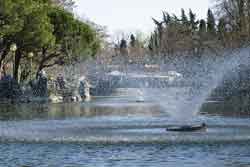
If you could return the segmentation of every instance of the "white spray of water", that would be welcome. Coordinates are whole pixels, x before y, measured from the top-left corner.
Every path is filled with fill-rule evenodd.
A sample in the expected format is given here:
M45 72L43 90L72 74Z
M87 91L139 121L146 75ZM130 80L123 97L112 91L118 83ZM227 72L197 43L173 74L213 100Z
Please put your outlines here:
M156 99L163 108L165 108L168 113L175 119L182 122L188 122L193 119L194 119L197 114L200 110L202 106L210 95L212 91L220 85L224 77L227 73L232 71L236 69L241 65L248 65L250 60L249 53L249 49L243 49L230 53L225 53L219 57L211 56L211 58L201 60L202 65L198 71L200 71L191 78L194 84L190 87L182 90L182 91L178 88L173 92L165 92L169 95L164 99L164 96ZM174 108L169 108L169 106L174 106ZM167 97L171 96L172 99Z
M235 69L241 64L249 64L249 48L241 49L237 51L231 52L226 52L220 55L203 55L198 61L191 57L186 63L187 59L179 60L166 64L160 65L161 72L165 72L165 75L170 69L175 70L179 72L178 66L186 66L185 69L191 69L191 74L187 79L190 85L181 87L177 86L168 86L167 84L159 82L160 83L154 83L156 88L157 89L148 88L145 89L145 84L147 88L148 80L146 80L138 89L138 98L141 101L152 101L158 103L164 109L166 113L170 114L174 119L182 121L187 121L192 120L199 111L202 105L210 95L210 94L223 80L224 75L231 71ZM88 62L79 64L77 66L67 67L66 74L71 77L73 76L77 76L76 78L86 74L91 75L98 78L98 75L103 75L103 71L108 70L108 67L104 65L98 65L93 62ZM123 68L119 67L124 70L121 72L128 75L132 73L136 75L143 75L147 73L138 67L128 65ZM129 84L131 85L135 84L137 86L141 84L139 76L135 82L134 78ZM159 75L159 73L151 73L151 76L154 77ZM125 77L129 78L129 76L125 76ZM126 83L128 81L126 78ZM83 71L83 67L85 68Z

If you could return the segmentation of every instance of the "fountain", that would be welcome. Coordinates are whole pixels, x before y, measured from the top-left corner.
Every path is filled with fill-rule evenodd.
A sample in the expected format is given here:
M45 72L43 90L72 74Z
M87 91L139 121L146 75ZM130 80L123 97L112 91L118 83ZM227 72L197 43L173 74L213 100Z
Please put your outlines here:
M76 76L71 82L71 85L76 85L75 89L82 85L77 78L84 78L90 81L91 87L80 89L80 92L86 92L87 99L91 96L112 96L116 97L121 96L125 96L129 98L134 98L134 102L144 102L148 101L156 103L162 107L165 112L178 122L187 124L193 121L203 105L210 96L211 92L223 82L224 77L228 72L232 71L242 64L248 64L249 60L248 48L244 49L239 49L238 51L230 52L229 51L225 52L219 56L214 54L204 55L199 58L194 58L191 56L185 56L188 58L180 59L178 58L166 64L157 63L157 65L151 65L144 63L133 65L133 64L122 67L121 65L103 65L95 66L94 62L89 61L85 64L80 64L65 68L64 72L64 76ZM156 69L150 71L151 66ZM81 68L85 66L85 70Z
M206 55L202 58L197 61L192 61L186 69L191 68L188 77L184 77L185 82L189 82L190 83L183 86L178 86L178 89L176 89L171 86L166 85L162 88L166 88L154 92L147 89L142 89L144 95L152 95L148 96L150 101L155 101L163 107L165 111L171 115L176 121L179 121L185 124L193 120L200 110L202 106L210 96L213 90L223 83L224 77L227 73L236 69L241 65L245 65L249 64L250 57L248 48L246 49L242 49L238 51L232 53L226 52L221 56L211 55Z
M128 70L123 71L115 69L114 71L93 69L94 65L87 71L83 73L81 65L62 70L62 74L73 93L78 93L80 79L83 75L95 80L91 81L92 89L99 88L98 84L105 83L108 87L106 92L95 91L106 96L93 96L89 102L60 103L56 104L38 103L0 106L0 152L2 156L1 163L5 166L25 166L58 166L67 164L70 159L70 166L85 166L86 162L98 166L119 166L125 164L129 166L143 166L147 163L151 167L159 162L160 166L169 166L173 160L172 166L182 166L187 164L199 166L213 162L212 166L216 166L230 162L249 164L250 118L216 116L207 114L201 115L199 112L202 105L206 103L214 89L223 83L226 74L238 68L240 64L248 64L248 50L244 49L237 53L216 57L212 55L207 56L198 61L188 60L185 70L177 65L159 65L158 71L147 71L140 66L136 68L128 65ZM204 122L209 126L202 126L200 122ZM169 80L169 75L177 77ZM123 87L125 83L130 86ZM24 163L24 159L29 160ZM32 162L29 161L32 156Z
M100 93L100 96L92 96L92 100L82 103L41 104L32 105L12 106L0 109L3 114L0 123L0 139L4 141L6 140L38 142L95 142L113 143L120 142L186 142L215 141L213 140L224 141L232 140L232 134L238 133L237 140L249 140L248 120L237 120L218 117L212 117L199 114L200 109L210 96L211 92L222 83L226 73L235 69L241 64L248 64L249 57L248 53L248 49L241 49L240 51L231 53L225 52L222 56L210 55L205 55L197 60L191 59L187 59L173 63L165 64L158 63L156 71L148 70L148 65L143 64L139 65L128 65L122 70L100 66L96 67L92 62L88 62L88 65L81 64L65 68L62 73L69 85L73 85L71 90L78 92L79 80L83 75L87 77L90 82L95 93ZM171 131L175 127L185 129L189 131L202 129L201 122L205 122L208 126L207 131L201 131L182 135ZM105 92L99 92L103 82L105 85ZM85 71L80 67L86 67ZM166 128L170 130L166 132Z

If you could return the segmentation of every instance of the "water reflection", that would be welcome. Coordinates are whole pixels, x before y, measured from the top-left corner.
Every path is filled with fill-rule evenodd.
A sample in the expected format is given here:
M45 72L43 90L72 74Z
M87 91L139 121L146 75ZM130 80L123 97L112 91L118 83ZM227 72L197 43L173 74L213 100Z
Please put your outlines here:
M14 105L12 104L8 104L0 105L0 120L21 120L44 119L62 119L75 118L84 117L89 118L87 117L108 116L124 116L135 115L133 116L140 115L149 116L158 115L163 113L160 107L156 105L152 104L148 104L144 103L145 104L135 103L125 103L121 105L112 104L103 102L94 102L92 103L73 103L51 104L18 104Z
M107 116L124 116L122 117L130 116L134 117L139 116L157 116L159 117L164 116L168 116L168 114L160 105L148 102L138 103L134 101L130 101L122 102L110 99L101 99L86 103L72 103L50 104L14 104L0 104L0 120L4 121L9 120L21 120L44 119L64 119L86 117L86 118ZM200 113L208 115L216 115L229 116L235 118L241 117L250 118L249 112L244 112L239 111L235 103L210 101L210 102L205 103L201 109Z

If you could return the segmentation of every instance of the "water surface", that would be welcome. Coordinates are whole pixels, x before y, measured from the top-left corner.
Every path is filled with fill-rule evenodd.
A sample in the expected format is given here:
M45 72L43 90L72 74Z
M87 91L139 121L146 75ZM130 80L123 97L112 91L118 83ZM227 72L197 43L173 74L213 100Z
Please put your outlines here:
M222 115L208 114L198 115L191 120L189 124L198 124L205 121L208 125L207 131L187 133L168 132L164 129L171 126L181 124L181 121L175 120L157 104L152 102L137 103L135 99L129 98L108 98L99 98L87 103L49 104L38 104L8 105L1 106L0 123L0 166L45 166L43 167L56 166L74 167L83 166L95 166L99 167L108 166L154 166L158 167L173 166L218 166L222 167L224 166L241 167L250 165L250 121L249 117L228 117Z

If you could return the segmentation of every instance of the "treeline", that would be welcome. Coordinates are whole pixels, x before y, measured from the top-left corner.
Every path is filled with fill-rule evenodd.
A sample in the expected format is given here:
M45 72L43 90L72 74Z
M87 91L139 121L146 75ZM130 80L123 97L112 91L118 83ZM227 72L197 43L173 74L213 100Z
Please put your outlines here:
M198 20L195 13L190 9L187 14L182 8L181 11L181 16L171 15L167 12L163 12L163 16L162 20L153 19L156 26L155 32L151 35L148 48L152 52L155 54L171 55L181 53L181 54L185 53L193 55L200 55L207 51L218 51L222 49L231 49L235 48L242 47L247 44L250 39L250 0L218 0L215 7L214 12L210 9L208 9L207 14L207 18Z
M206 46L204 45L209 45L215 43L210 41L215 40L216 31L216 27L215 18L213 12L209 9L207 13L207 20L202 19L197 21L196 14L190 9L187 17L185 10L181 8L181 16L180 18L175 15L171 15L167 12L163 12L163 17L162 21L157 21L159 20L153 19L156 26L157 26L150 38L149 45L149 50L156 54L163 54L172 55L179 52L184 53L186 52L192 54L200 54Z
M5 72L7 65L11 65L12 73L15 80L26 80L32 73L31 69L34 69L36 73L45 68L57 65L63 65L77 61L87 55L92 56L96 54L100 47L100 40L97 32L94 27L74 17L73 13L69 11L73 8L74 2L71 0L0 0L0 69Z
M204 19L198 19L196 15L190 8L188 12L181 8L181 15L179 16L166 12L162 12L162 19L158 20L153 18L153 22L156 26L155 30L150 35L147 41L141 41L137 36L133 34L126 38L121 39L115 46L115 55L118 55L127 57L131 60L137 61L143 59L146 55L151 56L152 61L160 56L164 57L183 56L200 56L206 53L218 54L222 51L229 49L233 49L248 46L250 39L250 0L216 0L214 8L207 11L207 17Z

